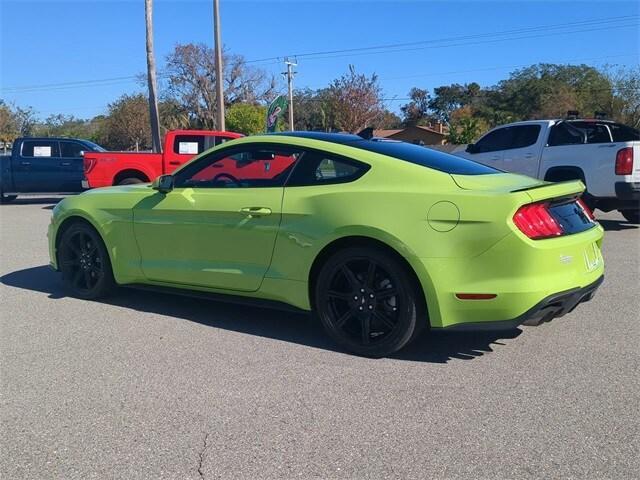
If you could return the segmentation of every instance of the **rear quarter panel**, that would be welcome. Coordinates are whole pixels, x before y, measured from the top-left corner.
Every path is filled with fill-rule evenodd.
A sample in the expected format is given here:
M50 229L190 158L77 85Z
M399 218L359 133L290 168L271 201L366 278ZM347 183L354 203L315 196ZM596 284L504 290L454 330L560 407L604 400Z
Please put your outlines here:
M308 283L312 264L320 252L335 240L356 236L368 237L385 243L405 258L417 274L428 298L435 296L435 289L424 259L447 258L468 258L480 254L512 232L506 220L512 216L518 205L530 201L526 193L497 195L493 192L479 192L460 189L449 174L371 153L331 146L335 153L371 163L372 169L353 183L320 186L290 187L285 188L282 221L267 278ZM431 318L438 317L437 305L429 305ZM447 204L444 209L439 207L443 202Z

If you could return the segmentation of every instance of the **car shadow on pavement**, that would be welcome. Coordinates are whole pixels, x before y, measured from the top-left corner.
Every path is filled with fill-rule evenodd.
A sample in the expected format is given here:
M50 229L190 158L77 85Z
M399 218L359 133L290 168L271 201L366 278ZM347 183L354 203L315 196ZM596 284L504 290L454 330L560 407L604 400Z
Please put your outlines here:
M57 197L36 196L32 197L19 197L13 201L9 203L3 205L3 207L9 207L23 205L46 205L42 208L47 209L51 209L59 202L65 198L63 197Z
M130 309L178 318L217 328L294 343L336 352L342 352L325 333L321 325L308 314L249 306L150 291L121 288L111 298L98 302ZM493 351L495 345L504 345L500 340L516 338L522 331L518 329L502 332L429 332L422 335L413 343L390 358L402 360L436 363L445 363L453 359L473 359ZM47 266L38 266L6 274L0 277L0 282L7 286L46 293L53 300L66 297L58 274Z
M630 223L625 220L598 219L598 222L601 224L605 231L618 231L632 229L638 229L639 227L638 225Z

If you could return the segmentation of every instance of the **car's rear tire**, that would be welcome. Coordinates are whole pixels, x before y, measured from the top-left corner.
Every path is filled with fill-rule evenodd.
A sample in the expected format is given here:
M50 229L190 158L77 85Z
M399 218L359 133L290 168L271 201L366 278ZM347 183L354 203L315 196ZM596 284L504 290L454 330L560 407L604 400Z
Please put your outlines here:
M110 295L116 286L108 253L103 241L93 227L85 223L79 223L74 224L64 231L58 245L58 264L61 271L64 286L72 296L84 299L97 299Z
M4 193L0 192L0 203L3 204L9 203L13 201L17 198L17 195L5 195Z
M640 210L620 210L620 212L626 220L630 223L639 224L640 222Z
M125 178L121 180L116 184L118 185L128 185L144 183L142 179L135 177L128 177L130 178Z
M356 354L376 358L391 354L401 349L414 339L426 323L426 319L420 318L423 310L413 276L401 262L393 256L380 249L369 247L349 247L337 252L327 260L320 270L315 287L314 304L317 316L330 336L345 349Z

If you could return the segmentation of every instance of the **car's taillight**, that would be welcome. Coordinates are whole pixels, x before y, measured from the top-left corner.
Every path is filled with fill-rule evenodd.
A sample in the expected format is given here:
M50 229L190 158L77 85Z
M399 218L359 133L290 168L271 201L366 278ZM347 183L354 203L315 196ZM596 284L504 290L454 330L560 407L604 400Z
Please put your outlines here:
M83 160L83 165L85 174L89 173L93 168L95 165L95 160L93 159L88 158L85 156Z
M586 204L582 198L578 198L577 202L590 220L595 221L595 216L593 212Z
M532 239L541 239L559 236L563 234L563 228L550 214L547 203L536 203L525 205L518 209L513 218L514 225L528 237Z
M619 150L616 155L615 172L616 175L631 175L633 167L633 147L627 147Z

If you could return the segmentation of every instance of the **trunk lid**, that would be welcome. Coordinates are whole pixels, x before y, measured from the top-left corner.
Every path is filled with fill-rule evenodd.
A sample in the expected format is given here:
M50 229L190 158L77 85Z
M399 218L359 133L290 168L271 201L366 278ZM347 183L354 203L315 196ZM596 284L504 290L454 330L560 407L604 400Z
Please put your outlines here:
M486 192L505 193L515 193L524 192L530 197L532 202L575 196L579 195L584 191L585 187L581 181L575 180L558 183L554 183L548 182L522 175L507 173L502 173L498 174L478 175L462 175L452 174L451 176L460 189Z

